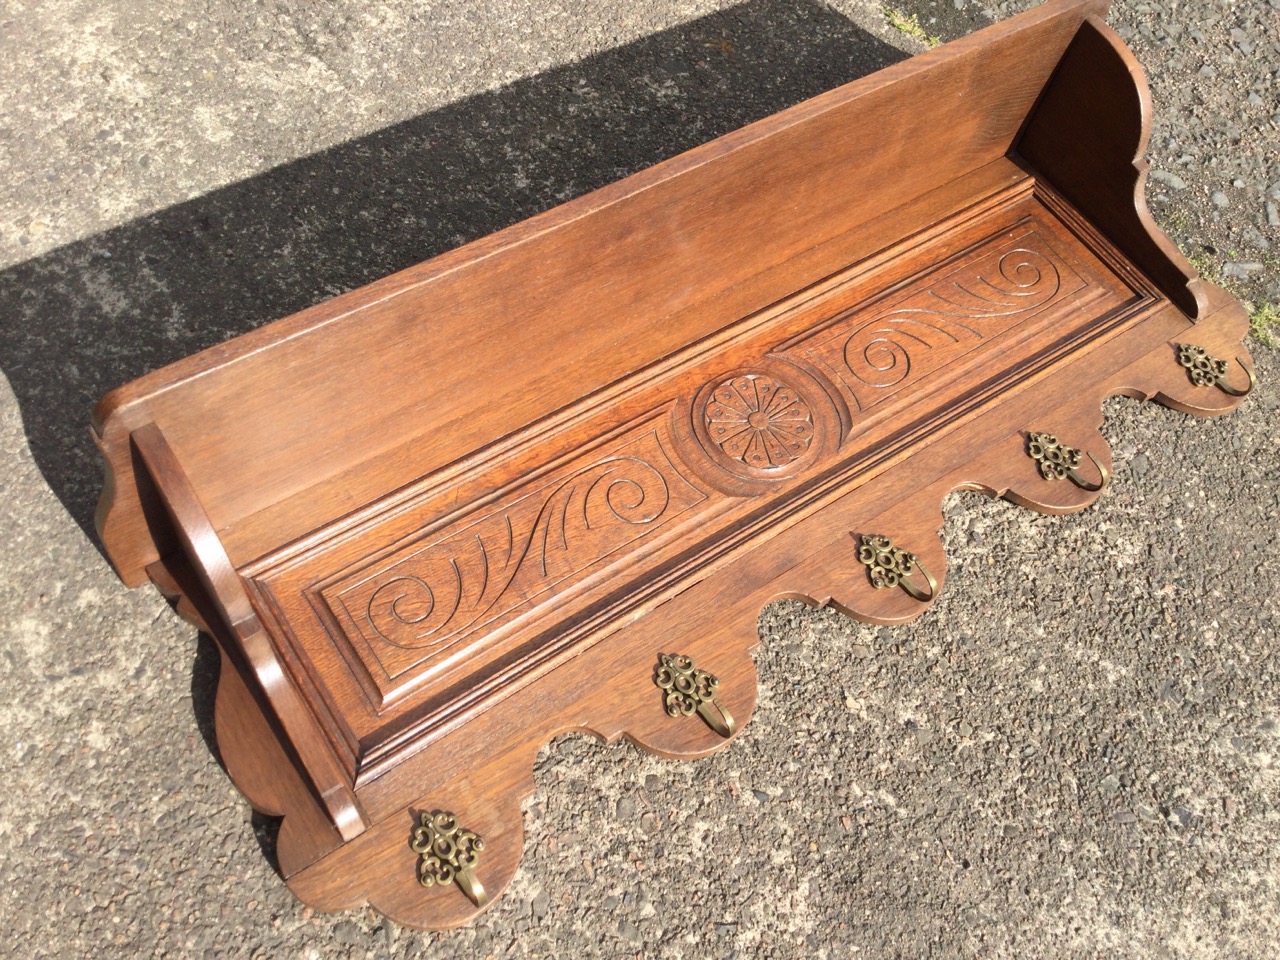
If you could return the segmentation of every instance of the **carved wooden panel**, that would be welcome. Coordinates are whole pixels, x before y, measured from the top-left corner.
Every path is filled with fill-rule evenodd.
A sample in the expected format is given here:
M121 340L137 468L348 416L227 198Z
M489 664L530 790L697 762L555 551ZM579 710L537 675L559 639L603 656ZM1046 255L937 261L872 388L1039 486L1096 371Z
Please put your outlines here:
M707 495L689 482L672 459L667 418L659 416L627 430L530 483L413 538L388 555L360 565L318 592L345 637L354 643L359 664L365 668L382 705L432 678L441 666L475 656L475 646L493 642L494 637L551 598L561 610L592 573L609 577L618 565L630 562L631 552L707 499ZM556 628L555 612L543 617L540 628Z
M997 335L1030 320L1059 301L1069 300L1086 287L1086 280L1053 247L1038 224L1030 220L937 267L914 284L842 314L786 351L822 368L841 388L843 396L854 410L866 410Z
M673 582L684 588L758 530L779 530L823 498L872 476L875 466L959 421L986 397L1031 378L1076 338L1137 320L1157 301L1106 266L1105 241L1092 237L1093 253L1026 182L916 242L880 269L849 268L804 298L794 298L725 332L718 344L673 357L666 373L638 384L629 403L608 412L586 402L569 429L536 427L510 442L521 454L502 467L480 457L474 472L424 482L365 511L359 523L321 532L249 567L258 607L318 702L335 707L325 718L356 785L409 758L457 719L532 680L559 656L606 636L620 615L669 597ZM618 422L619 411L646 410L634 420Z

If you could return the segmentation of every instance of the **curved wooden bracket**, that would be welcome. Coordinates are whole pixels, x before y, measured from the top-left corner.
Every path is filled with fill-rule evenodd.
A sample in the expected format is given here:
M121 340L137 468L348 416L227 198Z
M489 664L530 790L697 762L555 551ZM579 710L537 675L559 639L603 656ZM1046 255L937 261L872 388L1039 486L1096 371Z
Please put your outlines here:
M360 834L367 824L335 758L282 666L240 580L183 469L160 430L152 423L133 430L132 439L143 469L155 487L186 558L226 629L282 721L342 839L349 840Z
M1209 288L1183 254L1156 224L1146 204L1145 189L1148 167L1145 157L1151 131L1152 100L1143 69L1119 36L1097 15L1085 19L1013 149L1042 177L1122 250L1156 287L1193 320L1205 316L1211 309Z

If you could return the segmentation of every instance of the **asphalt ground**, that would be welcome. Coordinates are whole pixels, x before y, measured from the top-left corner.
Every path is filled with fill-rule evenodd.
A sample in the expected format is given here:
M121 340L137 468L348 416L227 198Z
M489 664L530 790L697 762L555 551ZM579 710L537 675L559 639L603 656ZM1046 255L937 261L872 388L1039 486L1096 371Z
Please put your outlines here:
M1280 512L1280 356L1254 342L1260 387L1234 416L1207 421L1122 399L1107 402L1105 432L1117 459L1113 487L1087 512L1053 519L966 494L946 503L947 593L913 626L874 628L788 602L761 613L760 706L744 737L708 761L670 762L568 735L541 752L521 869L503 898L471 927L441 936L404 930L367 911L318 916L295 900L271 868L272 824L253 816L220 769L209 729L217 657L153 590L124 591L101 554L91 524L101 474L87 434L88 409L100 394L152 368L487 233L923 48L1014 12L964 3L910 4L925 40L893 27L879 5L842 2L383 3L9 2L0 17L0 605L0 954L16 957L1275 957L1280 939L1280 707L1276 696ZM1206 274L1222 278L1255 307L1280 303L1279 2L1119 3L1110 17L1148 69L1156 107L1149 200L1158 218Z

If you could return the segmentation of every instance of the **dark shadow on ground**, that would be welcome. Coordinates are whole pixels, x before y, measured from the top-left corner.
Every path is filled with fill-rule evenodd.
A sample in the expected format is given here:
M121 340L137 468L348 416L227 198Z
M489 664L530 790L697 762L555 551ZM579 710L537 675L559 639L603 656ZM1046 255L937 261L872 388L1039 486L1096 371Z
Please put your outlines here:
M480 237L904 57L821 4L807 0L754 0L734 8L458 103L307 157L0 272L0 365L16 393L33 456L49 485L94 543L93 514L102 475L87 430L91 406L107 391L169 362ZM201 734L216 757L213 717L219 658L213 639L201 633L192 674L193 708ZM255 836L274 864L275 819L255 813Z
M733 8L415 118L49 253L0 273L0 362L17 395L34 459L55 493L96 544L92 516L102 477L87 430L90 407L105 392L164 364L470 241L904 57L816 1L754 0Z
M218 685L223 665L217 639L202 630L197 635L194 661L192 665L191 692L194 717L200 734L209 752L225 770L226 764L218 745L215 724L215 714ZM280 872L277 850L278 831L282 819L254 810L250 814L250 820L256 840L264 857L276 872Z

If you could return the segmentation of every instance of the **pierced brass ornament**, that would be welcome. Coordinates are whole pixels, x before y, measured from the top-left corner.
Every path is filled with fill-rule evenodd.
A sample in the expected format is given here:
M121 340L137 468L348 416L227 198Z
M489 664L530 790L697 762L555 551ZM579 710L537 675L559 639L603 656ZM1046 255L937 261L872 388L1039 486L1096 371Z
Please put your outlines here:
M721 682L716 676L696 668L693 660L688 656L659 654L659 666L654 677L656 685L664 691L665 711L672 717L689 716L696 712L716 733L727 738L733 735L737 725L727 709L714 698Z
M490 898L473 870L479 859L479 854L484 848L484 841L473 831L461 828L455 815L441 810L431 813L421 813L419 825L414 829L410 846L420 857L417 868L417 876L421 885L429 888L438 884L443 886L455 883L477 907L484 907Z
M1081 450L1060 443L1054 434L1031 432L1029 436L1027 453L1037 462L1042 477L1051 481L1068 479L1079 488L1091 492L1102 490L1109 482L1109 473L1106 468L1092 453L1087 454L1099 470L1101 480L1096 483L1085 480L1078 471L1082 456Z
M1243 391L1227 385L1224 381L1230 366L1228 361L1216 357L1207 353L1204 348L1193 344L1178 344L1178 362L1187 369L1189 378L1196 386L1214 386L1232 397L1243 397L1252 391L1256 385L1256 376L1238 357L1237 361L1248 376L1249 384Z
M858 550L858 560L867 567L871 585L877 589L900 587L914 599L923 603L931 600L938 590L936 580L916 555L895 546L891 538L879 535L861 535ZM927 582L929 592L923 592L911 579L917 569Z

